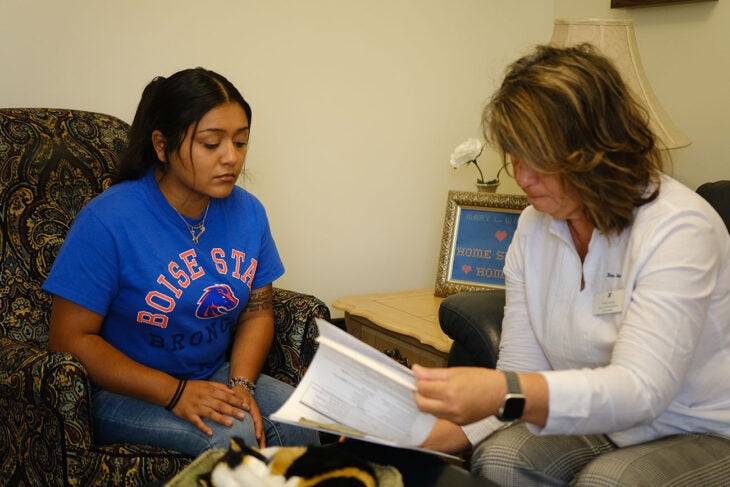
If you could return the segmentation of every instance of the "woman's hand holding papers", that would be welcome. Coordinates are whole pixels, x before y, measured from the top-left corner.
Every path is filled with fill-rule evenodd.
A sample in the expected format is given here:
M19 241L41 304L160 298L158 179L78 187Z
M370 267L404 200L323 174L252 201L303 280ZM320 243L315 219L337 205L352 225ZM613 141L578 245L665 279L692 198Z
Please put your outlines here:
M495 374L502 374L489 369L472 367L436 368L428 368L415 364L412 369L417 380L416 385L417 389L414 395L416 404L420 410L448 420L460 425L466 424L479 420L496 412L506 392L506 386L495 387L496 380L489 377Z
M413 396L420 411L426 412L459 425L466 425L498 413L508 391L504 373L499 370L475 367L430 368L414 365L413 370L416 380L416 391ZM543 427L547 419L548 409L548 394L547 383L540 373L519 373L523 394L527 399L522 417L524 421Z

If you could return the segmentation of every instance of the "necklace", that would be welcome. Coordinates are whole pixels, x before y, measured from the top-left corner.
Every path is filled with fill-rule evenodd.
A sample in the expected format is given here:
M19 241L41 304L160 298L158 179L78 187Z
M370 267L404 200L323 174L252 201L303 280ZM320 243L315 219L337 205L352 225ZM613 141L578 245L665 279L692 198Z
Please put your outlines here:
M209 200L204 212L202 219L197 223L193 225L190 224L185 217L178 212L173 206L173 208L177 214L186 226L192 238L194 245L197 245L200 237L205 231L205 220L206 220L210 203L210 200Z

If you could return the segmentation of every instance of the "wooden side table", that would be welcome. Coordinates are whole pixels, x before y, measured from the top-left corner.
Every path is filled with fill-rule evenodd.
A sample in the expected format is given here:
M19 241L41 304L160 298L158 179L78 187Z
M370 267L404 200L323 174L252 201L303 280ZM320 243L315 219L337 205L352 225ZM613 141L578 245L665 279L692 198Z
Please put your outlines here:
M422 289L393 293L348 296L337 299L331 306L345 312L345 324L349 333L379 350L409 366L414 363L430 367L445 367L453 340L443 333L438 322L438 309L443 298L435 297L433 289Z

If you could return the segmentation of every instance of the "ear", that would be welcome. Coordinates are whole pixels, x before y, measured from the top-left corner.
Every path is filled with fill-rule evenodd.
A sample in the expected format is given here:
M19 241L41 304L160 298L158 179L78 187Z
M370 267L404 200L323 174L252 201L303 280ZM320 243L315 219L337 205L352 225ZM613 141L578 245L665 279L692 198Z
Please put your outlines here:
M152 144L158 158L162 163L166 162L166 153L165 149L166 145L166 139L162 133L158 130L153 131L151 136Z

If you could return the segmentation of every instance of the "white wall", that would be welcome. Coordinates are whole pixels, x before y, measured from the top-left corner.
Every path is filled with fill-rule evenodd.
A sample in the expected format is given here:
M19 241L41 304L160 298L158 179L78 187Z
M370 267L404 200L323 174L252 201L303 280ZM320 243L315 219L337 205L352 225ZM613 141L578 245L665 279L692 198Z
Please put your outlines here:
M265 203L288 273L275 284L316 294L328 304L341 295L432 287L434 282L448 189L472 190L475 173L471 166L454 172L448 165L449 152L465 138L478 135L480 109L501 78L505 65L535 44L549 40L554 17L624 16L636 19L637 36L647 72L667 110L695 142L675 155L676 176L693 187L705 180L729 178L723 141L728 124L728 57L719 55L730 43L720 27L730 25L727 1L617 11L608 9L609 0L267 0L222 0L207 2L173 0L106 2L90 0L1 0L0 5L0 106L70 107L110 113L130 122L142 89L152 77L199 65L222 72L241 89L253 107L252 139L244 185ZM497 161L487 153L479 160L485 172L494 173ZM519 191L510 180L501 189L502 193Z

